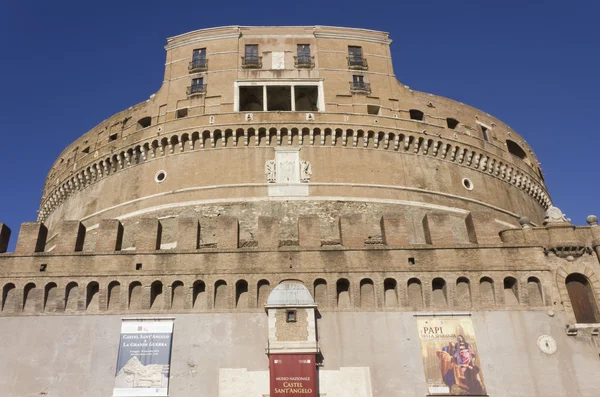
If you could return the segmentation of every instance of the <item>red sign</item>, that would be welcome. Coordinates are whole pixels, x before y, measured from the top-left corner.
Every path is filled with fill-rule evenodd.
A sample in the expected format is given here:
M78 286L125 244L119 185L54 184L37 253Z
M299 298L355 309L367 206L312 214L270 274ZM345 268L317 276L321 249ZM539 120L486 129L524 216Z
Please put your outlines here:
M315 354L270 354L270 393L271 397L286 397L290 396L317 397L316 382L316 371Z

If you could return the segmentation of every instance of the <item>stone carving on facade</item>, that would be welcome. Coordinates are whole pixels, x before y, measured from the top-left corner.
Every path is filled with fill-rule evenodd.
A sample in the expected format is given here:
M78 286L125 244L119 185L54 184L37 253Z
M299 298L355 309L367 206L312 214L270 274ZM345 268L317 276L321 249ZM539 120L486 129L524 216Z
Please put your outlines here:
M267 160L265 164L265 173L267 180L268 183L275 183L276 181L276 167L275 160Z
M287 160L279 162L278 166L278 170L280 174L280 181L283 182L294 182L295 177L294 179L295 174L294 169L296 165L296 162Z
M566 218L566 217L559 208L554 206L550 206L547 210L545 216L545 218L543 224L546 225L550 224L569 223L570 219Z
M300 181L304 183L308 183L310 180L313 173L312 172L312 167L310 162L303 160L302 159L300 170L301 168Z

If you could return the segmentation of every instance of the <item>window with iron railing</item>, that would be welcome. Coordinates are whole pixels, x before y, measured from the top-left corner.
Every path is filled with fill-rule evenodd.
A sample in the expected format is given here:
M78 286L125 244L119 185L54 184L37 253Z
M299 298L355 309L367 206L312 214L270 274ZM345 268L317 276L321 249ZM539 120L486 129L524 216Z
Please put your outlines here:
M202 48L200 49L194 49L193 52L192 59L189 64L188 69L190 73L193 73L207 70L208 65L208 61L206 57L206 48Z
M306 44L297 44L297 55L294 59L296 68L310 68L314 67L314 57L311 56L310 49L310 45Z
M245 46L245 56L242 57L242 66L249 68L262 68L262 57L259 56L258 49L258 44L249 44Z
M192 84L187 89L187 94L188 96L201 95L205 94L206 90L206 84L204 84L204 79L202 78L195 78L193 79L192 80Z
M370 84L364 81L364 76L360 75L353 75L353 81L350 82L350 90L353 92L357 92L370 93L371 91Z
M351 69L368 69L368 64L366 58L363 57L362 47L356 46L348 46L348 67Z

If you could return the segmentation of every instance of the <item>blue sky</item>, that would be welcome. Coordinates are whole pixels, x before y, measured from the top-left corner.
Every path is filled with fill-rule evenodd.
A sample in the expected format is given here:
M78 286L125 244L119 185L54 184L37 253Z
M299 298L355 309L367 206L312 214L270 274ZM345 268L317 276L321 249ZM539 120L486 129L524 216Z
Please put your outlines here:
M219 2L191 1L98 1L0 0L0 32L4 38L0 67L0 105L2 149L0 153L0 220L11 227L15 237L22 222L35 220L45 177L54 160L70 142L116 112L147 99L161 84L164 66L166 38L196 29L224 25L331 25L357 27L388 31L393 39L392 52L396 77L411 88L444 96L472 105L501 119L526 138L540 159L552 200L577 224L584 224L587 214L600 214L598 173L600 68L599 27L600 1L443 1L315 2L237 1Z

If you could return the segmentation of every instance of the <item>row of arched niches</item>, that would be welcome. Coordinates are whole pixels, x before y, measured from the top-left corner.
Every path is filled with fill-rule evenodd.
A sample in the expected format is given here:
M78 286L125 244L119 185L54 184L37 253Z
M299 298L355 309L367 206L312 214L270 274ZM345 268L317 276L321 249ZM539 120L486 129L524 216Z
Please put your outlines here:
M8 282L2 286L2 314L81 313L165 311L258 310L262 310L272 288L282 280L261 279L254 281L243 279L232 280L224 278L209 282L201 279L190 279L186 277L170 281L150 278L135 280L115 280L104 282L93 281L28 282L22 285ZM316 278L312 280L298 280L309 287L320 309L347 310L417 310L462 308L467 309L490 309L544 307L551 303L542 281L542 274L518 274L503 277L487 276L471 279L467 277L426 279L415 277L406 278L388 277L380 279L367 278Z
M269 280L265 279L252 280L219 278L212 282L186 277L170 281L147 277L143 279L99 282L95 281L43 281L20 283L6 282L2 288L1 315L76 314L156 312L204 312L211 311L262 310L273 287L279 283L290 279ZM374 279L367 277L315 278L311 280L291 280L308 286L320 310L403 310L407 311L430 310L498 310L539 309L556 306L557 302L551 302L548 282L544 282L544 272L505 275L483 276L472 278L466 276L425 278L399 276ZM564 278L564 285L559 285L559 290L569 302L565 304L579 323L600 323L600 317L594 291L598 286L594 286L584 274L572 273Z

